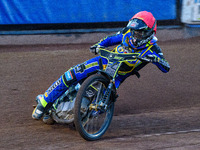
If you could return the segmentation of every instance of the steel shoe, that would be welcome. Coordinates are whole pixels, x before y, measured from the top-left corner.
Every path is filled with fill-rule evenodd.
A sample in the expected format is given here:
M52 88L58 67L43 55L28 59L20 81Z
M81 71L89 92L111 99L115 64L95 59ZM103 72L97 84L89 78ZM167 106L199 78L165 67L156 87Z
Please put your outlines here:
M55 122L49 113L48 114L44 114L43 121L45 124L51 125L55 123Z

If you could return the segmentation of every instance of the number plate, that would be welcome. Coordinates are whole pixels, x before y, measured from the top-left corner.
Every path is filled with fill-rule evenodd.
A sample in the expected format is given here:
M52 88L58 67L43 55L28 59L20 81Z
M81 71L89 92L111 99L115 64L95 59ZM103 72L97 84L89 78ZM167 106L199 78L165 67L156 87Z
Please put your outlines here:
M118 71L118 70L120 63L116 63L114 64L108 64L106 70L105 70L109 75L113 77L114 76L116 71Z

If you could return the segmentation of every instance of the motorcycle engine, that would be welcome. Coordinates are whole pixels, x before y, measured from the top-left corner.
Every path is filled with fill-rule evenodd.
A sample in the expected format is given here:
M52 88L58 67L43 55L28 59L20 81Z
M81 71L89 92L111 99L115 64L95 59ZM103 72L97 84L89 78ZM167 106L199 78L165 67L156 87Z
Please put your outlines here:
M58 107L56 111L58 117L64 119L70 120L74 118L74 114L73 112L75 101L75 97L73 101L61 102L59 106L58 104Z

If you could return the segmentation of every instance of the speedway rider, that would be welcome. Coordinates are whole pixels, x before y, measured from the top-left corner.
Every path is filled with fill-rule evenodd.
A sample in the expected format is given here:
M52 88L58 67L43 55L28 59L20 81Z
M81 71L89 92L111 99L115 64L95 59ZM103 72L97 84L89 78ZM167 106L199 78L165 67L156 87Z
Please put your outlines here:
M113 51L117 53L133 53L139 51L143 51L150 50L152 54L147 54L137 58L140 60L137 66L131 64L131 62L123 65L125 72L123 72L117 76L115 85L117 89L121 83L128 77L133 74L136 74L142 68L147 64L151 62L157 66L161 71L165 73L169 71L170 67L168 63L163 56L163 54L160 48L157 44L157 39L155 36L157 27L156 20L152 14L152 13L145 11L141 11L134 15L129 21L128 25L120 32L114 35L106 37L100 41L96 44L90 47L90 52L97 54L100 47L107 47L115 45L118 45ZM98 61L101 56L97 56L83 63L71 68L66 72L55 82L51 85L43 95L37 96L36 100L38 104L37 105L32 114L32 118L37 120L41 119L45 112L50 108L57 98L58 98L73 84L75 84L82 79L86 78L89 75L95 72L99 67L99 63ZM102 58L103 62L103 66L107 64L107 60L104 58Z

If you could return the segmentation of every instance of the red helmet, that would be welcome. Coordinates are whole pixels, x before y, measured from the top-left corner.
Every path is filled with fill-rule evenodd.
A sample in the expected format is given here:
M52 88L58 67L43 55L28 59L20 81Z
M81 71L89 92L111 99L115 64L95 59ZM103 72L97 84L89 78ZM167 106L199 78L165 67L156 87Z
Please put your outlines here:
M146 11L142 11L136 14L130 19L128 24L127 27L131 29L132 36L133 40L133 44L137 47L142 45L146 43L151 40L156 32L157 27L156 20L152 14L152 13Z

